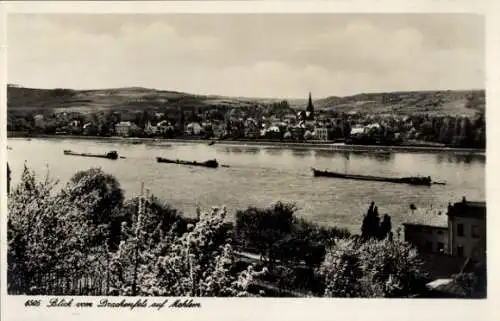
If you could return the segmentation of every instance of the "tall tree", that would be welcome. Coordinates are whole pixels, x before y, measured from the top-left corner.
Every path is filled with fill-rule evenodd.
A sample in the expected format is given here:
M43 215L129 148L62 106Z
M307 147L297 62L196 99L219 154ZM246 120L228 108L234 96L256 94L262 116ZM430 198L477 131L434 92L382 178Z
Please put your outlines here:
M65 188L62 192L66 194L70 201L74 202L78 207L80 199L92 197L94 200L93 207L87 209L91 218L97 225L109 223L112 215L116 214L117 210L122 208L124 199L123 192L117 179L113 176L104 172L99 168L91 168L91 169L77 172L70 180Z
M238 211L236 214L236 232L238 239L243 241L245 247L260 251L261 255L266 256L271 260L271 250L275 244L286 236L290 234L292 228L292 224L294 220L294 213L296 209L293 204L286 204L279 202L272 206L262 209L251 207L244 211Z
M379 219L378 209L373 200L370 205L366 215L364 217L361 229L362 233L362 238L364 239L377 238L379 235L380 217Z
M89 218L91 209L95 207L95 199L90 190L87 197L81 196L76 207L74 201L67 197L67 193L57 193L54 189L56 183L47 177L43 180L38 180L33 172L25 167L20 182L13 190L9 196L8 245L8 285L10 291L21 292L25 294L45 294L46 288L49 284L43 281L56 274L60 277L76 278L82 273L93 274L97 279L105 252L105 248L100 244L96 244L95 240L104 234Z
M385 214L384 213L383 219L380 225L379 232L379 239L383 239L387 237L392 238L392 231L391 233L392 227L391 218L389 215Z

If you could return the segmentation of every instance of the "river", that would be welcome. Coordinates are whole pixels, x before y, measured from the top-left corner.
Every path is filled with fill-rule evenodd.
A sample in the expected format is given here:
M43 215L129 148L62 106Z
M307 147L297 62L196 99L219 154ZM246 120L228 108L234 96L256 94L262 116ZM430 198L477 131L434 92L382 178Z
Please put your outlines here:
M385 155L350 152L336 152L311 148L297 149L257 146L240 146L217 144L210 146L200 143L152 143L136 144L102 140L10 138L8 142L8 159L12 172L12 184L19 182L24 162L42 178L49 172L49 176L65 184L77 171L99 166L106 172L116 176L125 192L126 197L132 197L139 194L142 181L147 190L183 212L187 216L195 215L197 205L204 209L225 205L228 210L228 218L233 220L235 211L250 206L267 206L278 200L295 203L299 209L298 215L320 224L349 228L354 233L359 232L361 221L371 201L375 201L381 214L391 214L393 227L412 219L408 204L413 203L418 207L442 207L465 196L470 200L485 200L485 157L444 153L410 153L398 152ZM351 173L394 176L426 175L437 181L445 181L446 185L421 186L312 177L311 167ZM216 158L221 164L228 164L229 168L210 169L157 163L156 156L188 160L204 160ZM90 152L103 153L114 149L127 159L110 160L62 155L65 148L78 152Z

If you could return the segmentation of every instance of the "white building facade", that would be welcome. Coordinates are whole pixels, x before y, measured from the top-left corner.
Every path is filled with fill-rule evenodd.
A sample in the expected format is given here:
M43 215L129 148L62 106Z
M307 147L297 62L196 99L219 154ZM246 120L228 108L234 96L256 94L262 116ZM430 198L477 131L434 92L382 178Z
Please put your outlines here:
M120 123L116 124L115 129L117 135L120 136L126 137L130 135L130 132L132 128L132 123L129 121L124 121L122 122L118 122Z
M328 141L328 129L325 127L319 127L315 129L315 139L322 141Z

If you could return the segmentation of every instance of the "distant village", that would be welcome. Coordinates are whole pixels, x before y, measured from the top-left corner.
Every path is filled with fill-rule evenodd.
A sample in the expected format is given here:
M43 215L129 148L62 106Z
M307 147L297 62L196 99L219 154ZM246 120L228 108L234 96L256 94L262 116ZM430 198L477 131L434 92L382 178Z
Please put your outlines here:
M363 114L359 112L340 113L330 110L316 110L310 93L307 105L302 109L291 109L286 101L276 102L271 104L229 108L225 107L187 108L165 108L165 111L146 108L142 111L131 112L124 110L117 110L85 114L73 112L39 113L31 115L13 116L9 115L8 132L22 132L33 134L139 137L175 138L182 137L209 139L258 140L328 142L345 142L349 144L382 145L421 145L485 148L485 121L483 113L478 113L476 117L456 116L403 115L391 113L378 115Z

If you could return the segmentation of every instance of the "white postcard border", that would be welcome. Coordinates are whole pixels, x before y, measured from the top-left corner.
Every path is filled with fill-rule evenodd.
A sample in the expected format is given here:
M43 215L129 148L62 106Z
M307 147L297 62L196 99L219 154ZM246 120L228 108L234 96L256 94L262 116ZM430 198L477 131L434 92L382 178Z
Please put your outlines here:
M424 319L465 320L476 319L483 320L498 319L500 313L494 303L499 297L499 278L495 272L500 270L498 255L499 236L495 234L500 221L496 214L500 212L498 173L495 164L500 164L499 153L496 142L500 135L500 128L496 124L500 117L500 32L500 1L441 0L429 1L418 0L354 1L339 0L335 1L233 1L171 1L159 2L151 1L93 2L75 1L54 1L4 2L0 4L0 80L2 84L0 92L1 155L0 164L6 164L6 84L7 77L6 38L6 19L8 14L17 13L202 13L401 13L469 13L484 14L486 18L487 55L486 59L487 131L487 174L486 181L488 200L488 300L463 300L335 299L303 298L299 299L209 298L195 298L203 306L198 309L166 309L155 311L97 308L24 308L26 296L6 296L6 203L4 171L0 171L2 192L0 206L1 234L1 309L1 320L65 320L69 318L103 320L115 319L126 320L146 319L157 320L252 320L257 319L312 320L361 320L370 319L393 320L420 320ZM77 300L98 302L101 297L73 297Z

